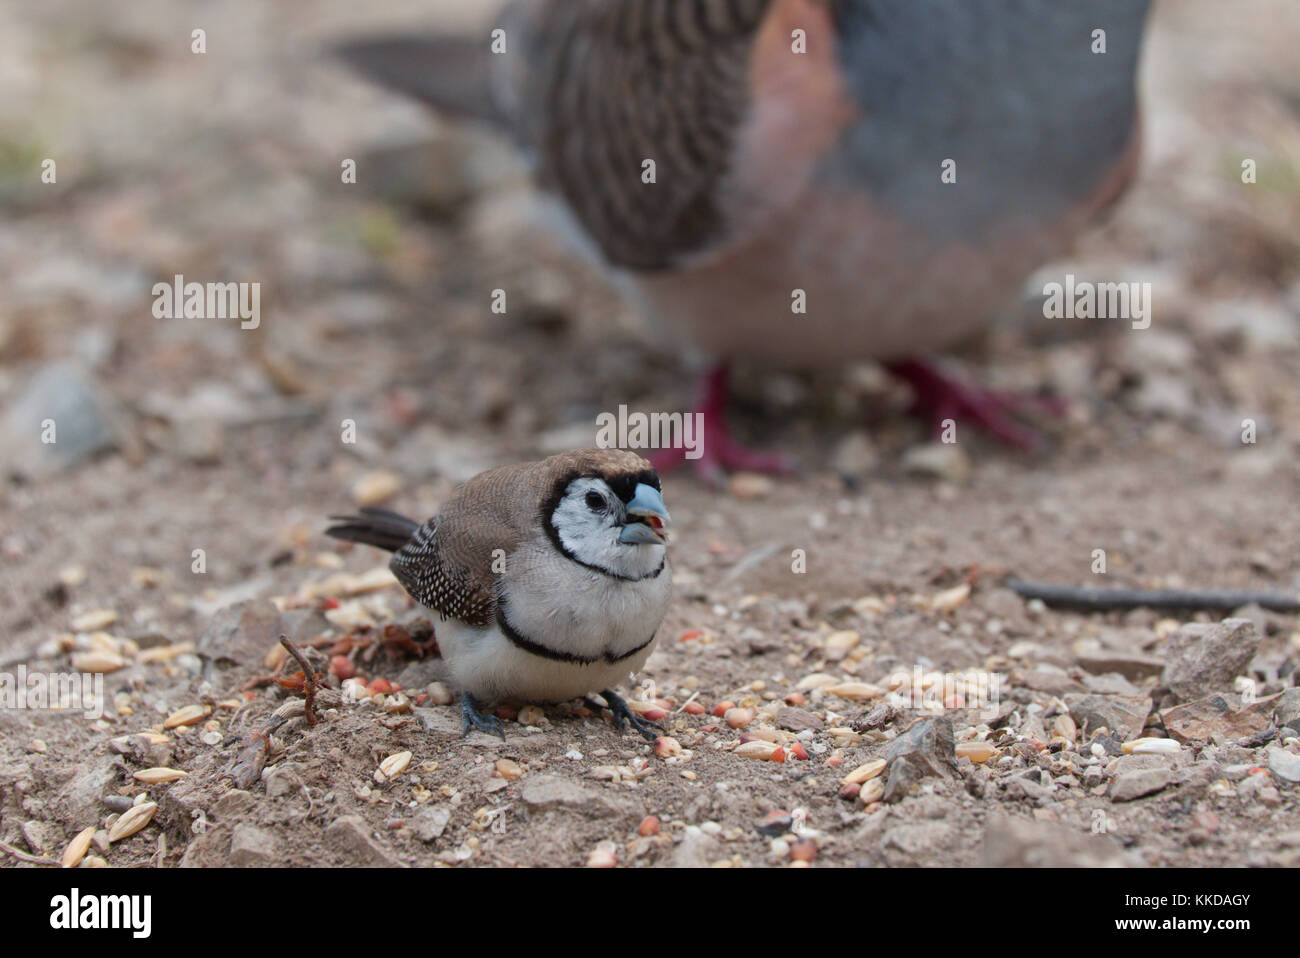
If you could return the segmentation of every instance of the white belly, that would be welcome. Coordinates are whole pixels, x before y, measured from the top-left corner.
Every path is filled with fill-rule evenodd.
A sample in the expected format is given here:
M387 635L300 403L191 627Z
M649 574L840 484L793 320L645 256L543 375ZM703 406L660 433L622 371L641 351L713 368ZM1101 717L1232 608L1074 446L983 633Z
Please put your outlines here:
M524 649L503 632L495 621L484 627L474 627L450 620L436 624L436 633L444 661L460 688L485 699L514 699L543 702L563 701L618 685L644 665L671 600L671 571L666 563L659 575L634 582L610 577L562 558L545 539L521 546L507 560L502 603L509 626L525 640L586 661L562 661Z
M536 655L519 648L494 625L478 629L449 619L436 625L439 647L454 681L460 689L488 702L509 699L531 702L561 702L617 686L641 668L654 646L654 642L624 660L610 665L602 659L590 664L562 662Z

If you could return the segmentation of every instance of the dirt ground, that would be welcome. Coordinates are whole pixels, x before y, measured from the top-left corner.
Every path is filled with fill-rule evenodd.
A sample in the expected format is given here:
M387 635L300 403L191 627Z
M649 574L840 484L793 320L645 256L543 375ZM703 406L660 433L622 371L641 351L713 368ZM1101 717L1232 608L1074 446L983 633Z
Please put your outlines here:
M720 492L681 472L666 476L676 599L631 697L666 712L671 742L656 748L573 706L522 712L502 741L460 733L420 612L381 570L383 555L324 538L327 516L372 501L422 519L481 468L591 443L599 411L682 409L691 385L686 364L643 343L628 307L539 224L522 169L498 141L451 127L351 77L320 54L331 37L482 15L478 3L171 2L3 4L0 117L0 562L0 673L105 669L106 716L72 710L0 708L0 863L58 860L78 833L94 831L84 865L902 865L1079 864L1259 866L1300 864L1300 745L1277 727L1297 721L1298 617L1247 607L1227 653L1180 687L1178 669L1195 671L1210 613L1069 613L1025 602L1004 585L1010 575L1074 585L1300 590L1300 64L1293 49L1300 11L1286 0L1182 0L1157 6L1142 73L1147 151L1136 187L1069 259L1042 272L1152 282L1155 311L1150 330L1097 321L1045 321L1032 292L953 363L984 383L1058 393L1070 412L1039 424L1051 441L1030 456L965 433L954 446L930 446L903 389L870 365L808 378L739 369L734 424L752 442L797 456L802 472L771 483L741 476ZM308 645L315 667L343 654L358 677L401 685L323 692L321 722L288 719L249 769L249 740L301 692L270 681L279 634ZM154 318L151 286L173 277L262 282L262 323ZM887 705L892 675L947 674L978 668L1001 675L1000 704L987 713L942 700L931 710ZM66 401L68 461L31 441L42 389ZM107 840L136 800L158 805L142 830ZM1162 738L1177 750L1125 754L1122 742ZM488 308L495 288L511 294L506 316ZM1258 182L1241 184L1242 159L1257 161ZM206 29L207 53L190 52L193 29ZM39 181L44 158L57 161L57 182ZM357 160L358 183L340 182L347 158ZM149 782L156 767L187 774Z

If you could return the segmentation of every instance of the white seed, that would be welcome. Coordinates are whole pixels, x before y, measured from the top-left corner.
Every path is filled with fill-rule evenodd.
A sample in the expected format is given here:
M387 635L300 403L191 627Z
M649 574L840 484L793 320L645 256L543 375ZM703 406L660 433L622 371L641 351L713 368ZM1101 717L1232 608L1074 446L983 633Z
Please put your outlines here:
M94 632L102 630L116 622L118 617L116 611L109 609L102 609L87 612L73 619L71 623L72 629L76 632Z
M391 779L403 773L411 761L412 755L411 751L403 751L389 756L380 763L379 769L387 778Z
M85 856L88 850L96 829L92 826L83 830L68 844L63 853L61 860L62 867L67 868L77 867Z
M837 684L839 680L833 676L826 673L819 673L808 674L796 684L796 690L801 691L809 691L813 689L826 687Z
M426 691L432 704L443 706L451 704L454 700L454 696L448 686L442 682L435 681L431 683L426 687Z
M518 713L517 720L520 725L529 726L537 726L541 724L544 719L545 715L544 711L538 706L529 704L522 707Z
M133 806L120 816L110 829L108 837L110 842L116 842L132 835L144 828L152 819L158 807L157 803L151 802L146 802L141 804Z
M754 759L766 760L770 759L779 747L772 743L764 741L750 741L737 746L734 750L734 754L743 757Z
M206 718L211 712L210 706L196 704L183 707L172 714L165 720L164 727L171 729L192 725Z
M864 805L869 805L880 800L883 796L884 792L884 783L882 779L878 778L873 778L863 784L858 796L860 802Z
M1176 754L1181 751L1181 747L1174 739L1146 737L1132 740L1121 744L1121 749L1126 754Z
M848 682L825 687L826 692L851 701L863 701L879 697L883 694L883 690L875 685L859 682Z
M181 770L163 767L156 767L137 771L132 775L135 780L148 784L158 784L174 782L184 777L189 773Z
M363 507L374 506L392 497L402 488L402 478L395 473L384 471L376 471L364 474L353 484L351 492L355 503Z
M970 595L971 589L969 583L964 583L938 593L929 600L929 608L933 611L944 613L952 612L966 601Z
M1068 713L1063 713L1057 716L1053 724L1053 731L1058 735L1072 743L1074 742L1077 736L1077 725Z
M996 747L987 742L974 741L960 743L955 746L955 753L957 758L966 757L976 764L982 764L998 756L1000 752Z
M860 636L858 632L850 630L833 632L825 638L824 649L827 658L836 661L844 658L860 642Z
M75 671L101 674L111 672L123 668L126 664L125 660L116 652L96 650L72 654L71 659L72 666Z
M887 762L883 759L877 759L861 765L845 776L842 780L842 784L862 784L879 776L885 769Z

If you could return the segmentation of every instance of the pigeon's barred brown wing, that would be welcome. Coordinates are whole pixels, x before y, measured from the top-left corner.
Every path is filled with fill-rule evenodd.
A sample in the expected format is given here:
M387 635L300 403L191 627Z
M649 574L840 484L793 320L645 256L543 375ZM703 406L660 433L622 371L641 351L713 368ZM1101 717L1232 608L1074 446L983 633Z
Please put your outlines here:
M718 203L719 187L728 173L735 141L749 106L748 74L753 42L772 0L558 0L540 5L531 18L532 34L520 53L527 63L510 73L519 97L520 136L536 154L542 183L558 192L611 264L641 270L668 268L726 238L726 218Z

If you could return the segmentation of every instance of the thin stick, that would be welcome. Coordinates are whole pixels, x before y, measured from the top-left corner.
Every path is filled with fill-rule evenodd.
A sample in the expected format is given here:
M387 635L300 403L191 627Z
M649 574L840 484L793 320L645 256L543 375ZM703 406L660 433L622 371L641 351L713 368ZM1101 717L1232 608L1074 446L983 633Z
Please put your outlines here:
M305 706L305 715L308 726L314 726L318 720L315 713L314 702L318 686L314 671L300 651L288 641L287 636L281 634L280 643L286 650L299 664L304 674Z
M1282 613L1300 613L1300 596L1258 591L1208 590L1172 590L1119 588L1107 589L1068 586L1011 579L1004 584L1025 599L1040 599L1049 606L1085 611L1125 610L1139 608L1224 611L1231 611L1245 605L1255 604L1265 609Z
M51 859L30 855L17 849L12 846L0 841L0 850L23 862L34 864L52 866L59 866L60 862Z

